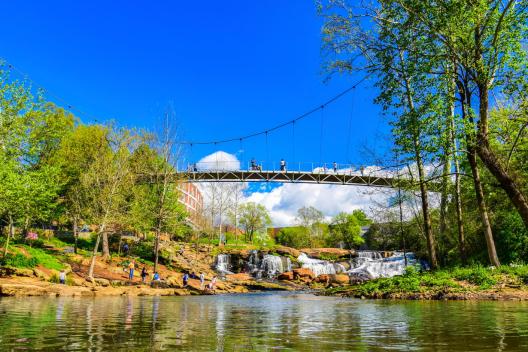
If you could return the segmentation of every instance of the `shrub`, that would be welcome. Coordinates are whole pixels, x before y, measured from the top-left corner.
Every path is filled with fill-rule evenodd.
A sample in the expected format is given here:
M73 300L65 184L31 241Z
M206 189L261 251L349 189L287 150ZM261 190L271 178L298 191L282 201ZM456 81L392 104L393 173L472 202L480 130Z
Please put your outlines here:
M28 257L20 253L12 254L8 253L4 258L0 258L0 266L8 266L20 268L33 268L39 264L37 258L33 257Z

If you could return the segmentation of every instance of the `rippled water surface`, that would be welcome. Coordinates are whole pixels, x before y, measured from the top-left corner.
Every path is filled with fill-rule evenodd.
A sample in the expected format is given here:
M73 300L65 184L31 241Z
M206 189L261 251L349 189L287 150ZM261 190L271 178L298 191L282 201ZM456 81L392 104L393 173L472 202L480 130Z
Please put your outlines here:
M393 302L318 297L308 294L289 294L268 293L262 294L177 297L121 297L83 298L0 298L0 351L33 350L148 351L152 350L215 351L380 351L528 351L528 304L515 302Z

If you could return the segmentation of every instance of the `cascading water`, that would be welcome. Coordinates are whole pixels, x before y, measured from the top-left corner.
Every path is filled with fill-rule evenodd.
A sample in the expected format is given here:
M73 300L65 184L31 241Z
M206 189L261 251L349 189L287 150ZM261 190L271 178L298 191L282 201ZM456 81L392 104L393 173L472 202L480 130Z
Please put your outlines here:
M218 254L216 258L216 263L215 268L218 273L225 274L233 274L230 270L230 256L227 254Z
M282 259L280 256L271 255L267 254L263 258L260 268L261 271L266 274L267 277L270 278L274 277L274 276L284 272L284 267Z
M327 261L317 259L309 258L305 253L301 253L297 259L299 263L301 263L303 268L308 268L317 276L325 274L335 274L341 271L341 272L345 271L343 266L339 264L335 264Z
M258 251L256 250L251 250L250 253L248 264L248 271L250 274L254 274L258 272L259 268L259 260Z
M381 277L391 277L404 274L406 266L414 266L416 263L416 259L413 253L406 253L407 263L406 265L404 255L402 252L394 252L392 256L385 258L383 258L380 252L372 251L358 251L358 257L351 262L352 267L348 272L349 275L364 280L375 279Z

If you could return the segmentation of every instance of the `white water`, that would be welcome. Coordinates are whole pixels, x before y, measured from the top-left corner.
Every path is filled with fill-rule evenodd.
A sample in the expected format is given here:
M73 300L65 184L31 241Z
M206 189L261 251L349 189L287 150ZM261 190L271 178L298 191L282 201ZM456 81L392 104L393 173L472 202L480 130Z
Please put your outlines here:
M336 264L326 261L312 258L308 257L305 253L301 253L298 258L297 257L298 262L302 264L302 268L307 268L311 270L317 276L325 274L336 274L340 272L344 272L345 268L340 264Z
M229 270L230 268L230 256L227 254L218 254L217 258L216 259L216 264L215 268L217 272L224 274L231 274L233 273Z
M352 267L348 272L349 276L354 276L366 280L375 279L381 277L391 277L404 274L406 266L411 266L416 265L416 260L413 253L406 253L407 261L407 265L405 263L405 259L402 252L394 252L392 256L384 259L379 252L371 251L358 251L358 257L352 261Z
M281 256L270 255L268 254L263 257L259 270L264 273L266 273L267 277L270 278L286 271L291 271L291 263L289 258L285 258L285 261Z

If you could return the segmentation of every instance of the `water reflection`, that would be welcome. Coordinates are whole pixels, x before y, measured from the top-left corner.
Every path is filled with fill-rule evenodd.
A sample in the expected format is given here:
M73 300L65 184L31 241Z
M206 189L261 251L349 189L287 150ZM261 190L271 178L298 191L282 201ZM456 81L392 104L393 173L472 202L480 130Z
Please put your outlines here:
M87 351L132 350L233 351L291 350L319 351L528 351L528 304L515 302L409 302L367 301L291 294L262 294L223 296L181 297L134 297L82 298L0 298L0 339L3 349L80 350Z

